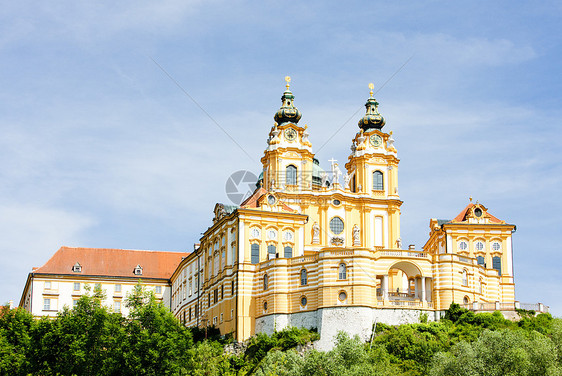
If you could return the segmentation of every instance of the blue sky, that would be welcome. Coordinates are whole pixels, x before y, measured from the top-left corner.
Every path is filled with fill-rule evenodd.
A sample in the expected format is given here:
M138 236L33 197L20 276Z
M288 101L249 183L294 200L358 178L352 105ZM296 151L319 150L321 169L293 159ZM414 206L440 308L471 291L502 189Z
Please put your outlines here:
M475 1L461 4L443 1L393 2L326 1L292 2L163 1L84 2L64 1L41 3L23 1L4 4L0 19L0 288L0 302L19 301L28 271L46 261L61 245L182 251L190 249L210 223L215 202L227 202L224 183L233 172L244 169L258 173L267 135L284 89L284 76L291 75L295 102L309 128L311 142L323 166L331 157L345 161L368 95L368 82L375 82L381 112L387 120L386 131L393 131L401 162L399 172L403 242L421 247L427 239L429 218L454 218L472 197L487 206L492 214L518 226L514 237L517 298L523 302L542 302L551 306L554 315L562 315L562 288L557 276L562 257L559 251L562 133L560 129L562 76L560 72L562 5L558 2ZM152 62L157 61L236 141L244 152ZM405 62L409 61L384 87L380 88Z

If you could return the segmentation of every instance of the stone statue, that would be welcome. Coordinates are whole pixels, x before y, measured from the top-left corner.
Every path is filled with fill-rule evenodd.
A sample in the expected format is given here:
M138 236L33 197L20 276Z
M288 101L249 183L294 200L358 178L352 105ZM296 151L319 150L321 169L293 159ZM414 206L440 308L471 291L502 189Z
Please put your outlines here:
M353 228L353 245L355 246L359 246L361 245L360 234L360 229L358 225L356 223Z
M279 136L280 131L277 127L277 123L275 123L275 124L272 131L272 140L278 139L277 138L278 134Z
M328 174L326 172L322 171L320 176L321 178L321 186L324 187L325 187L328 179Z
M317 222L314 222L313 227L312 225L313 234L312 243L314 244L318 244L319 242L319 238L320 228Z
M402 242L400 237L396 239L396 245L398 249L401 249L402 247Z
M307 127L306 124L302 135L302 141L303 143L307 143L308 141L309 133L307 131Z
M332 182L334 184L338 184L339 182L339 178L342 173L337 163L334 163L332 166L333 179Z
M344 189L349 189L350 187L349 182L350 184L351 176L351 175L346 172L344 176Z

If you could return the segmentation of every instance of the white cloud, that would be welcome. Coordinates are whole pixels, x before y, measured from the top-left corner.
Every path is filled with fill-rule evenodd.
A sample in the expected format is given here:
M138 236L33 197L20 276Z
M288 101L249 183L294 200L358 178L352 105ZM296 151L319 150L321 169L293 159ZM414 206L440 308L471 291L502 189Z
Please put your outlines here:
M2 237L0 237L0 256L3 260L0 264L0 275L2 275L2 283L0 287L0 297L10 297L17 304L21 296L27 275L34 266L42 266L61 245L73 246L82 246L80 238L82 234L95 223L92 219L84 215L55 208L38 206L24 203L10 202L12 203L0 203L0 228L2 228Z

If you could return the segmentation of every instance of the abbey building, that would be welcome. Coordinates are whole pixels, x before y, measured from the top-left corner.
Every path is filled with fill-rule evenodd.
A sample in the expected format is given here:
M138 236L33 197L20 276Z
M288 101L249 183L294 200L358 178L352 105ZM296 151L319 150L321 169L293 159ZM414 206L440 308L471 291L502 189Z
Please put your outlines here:
M471 202L452 220L431 219L429 237L422 249L404 248L400 235L400 200L398 186L398 153L372 92L365 104L366 114L359 120L357 132L352 137L349 156L345 163L332 160L324 171L314 154L307 127L298 123L301 118L288 78L280 109L274 115L275 124L269 129L267 146L261 159L262 171L252 195L239 205L215 204L213 224L204 233L197 248L178 262L169 275L169 294L162 297L176 316L188 326L217 326L223 334L232 333L237 340L244 340L258 332L271 332L287 326L301 326L318 329L323 342L327 344L340 329L368 338L374 321L395 324L418 321L421 313L427 313L430 320L439 319L441 313L454 301L476 311L513 311L522 306L515 300L511 238L515 226L493 216L483 204ZM542 305L532 308L545 310Z

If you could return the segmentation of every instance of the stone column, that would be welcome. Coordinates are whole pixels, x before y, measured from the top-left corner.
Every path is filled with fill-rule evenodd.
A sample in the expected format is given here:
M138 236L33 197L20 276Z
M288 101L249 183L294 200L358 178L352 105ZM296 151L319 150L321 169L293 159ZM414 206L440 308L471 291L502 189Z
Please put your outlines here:
M421 277L421 301L424 302L426 301L426 287L425 285L426 277Z
M414 296L415 298L419 298L419 289L418 284L419 284L418 280L419 280L416 276L414 279L414 285L415 289Z

